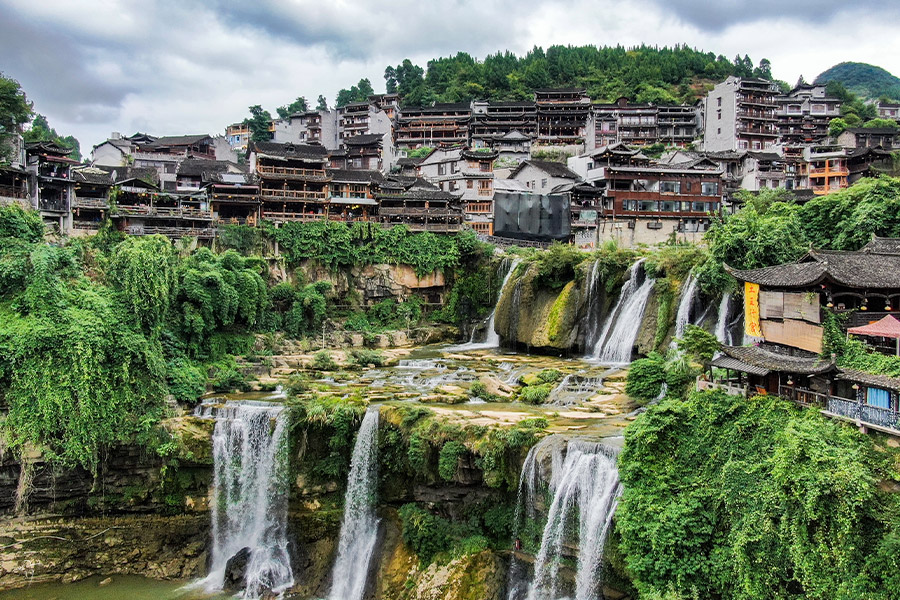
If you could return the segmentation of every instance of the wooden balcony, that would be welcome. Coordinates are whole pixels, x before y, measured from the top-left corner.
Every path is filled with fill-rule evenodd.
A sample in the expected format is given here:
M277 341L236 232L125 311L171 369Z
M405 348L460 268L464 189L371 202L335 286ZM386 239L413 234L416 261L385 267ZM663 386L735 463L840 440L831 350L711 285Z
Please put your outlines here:
M702 391L707 390L722 391L730 395L742 396L746 398L748 394L748 388L745 386L740 386L727 382L716 382L699 379L696 380L696 391Z
M461 231L462 223L438 223L430 222L426 223L412 222L394 222L382 221L380 225L384 228L390 228L396 226L403 225L413 232L418 232L425 231L439 233L449 233Z
M326 214L305 213L274 211L268 211L264 210L262 213L262 220L266 220L276 222L307 222L321 220L326 218Z
M134 225L125 228L125 232L131 235L155 235L157 234L172 238L190 237L207 238L213 238L216 234L216 229L211 227L202 228L182 227L184 226L165 227Z
M190 207L163 207L139 205L119 205L115 207L114 212L119 215L132 216L140 216L160 218L179 218L200 219L204 220L213 218L210 210L202 210L198 208Z
M468 202L465 211L469 213L491 214L493 211L493 202Z
M23 187L14 186L0 185L0 197L20 199L24 199L27 198L27 190Z
M294 179L301 180L326 181L329 179L325 170L285 167L270 165L257 165L257 171L260 176L264 178Z
M324 201L327 196L326 192L321 192L301 190L279 189L261 189L260 196L262 200L287 201Z
M73 202L73 208L83 208L102 209L104 210L109 209L109 204L106 198L76 197Z
M451 212L446 208L434 207L436 208L420 208L398 207L385 207L381 206L379 210L379 214L385 216L418 216L441 217L461 217L460 213Z

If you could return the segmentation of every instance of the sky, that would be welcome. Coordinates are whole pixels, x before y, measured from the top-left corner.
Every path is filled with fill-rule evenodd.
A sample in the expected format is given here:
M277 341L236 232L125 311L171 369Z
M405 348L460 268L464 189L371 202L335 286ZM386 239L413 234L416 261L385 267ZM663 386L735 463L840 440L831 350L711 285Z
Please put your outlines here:
M247 117L249 105L260 104L271 112L303 95L313 104L320 93L333 104L337 91L368 77L377 92L384 92L384 69L407 58L424 67L429 59L466 52L478 58L506 49L522 56L536 45L672 45L682 43L731 58L738 54L771 61L775 78L794 84L802 74L809 81L826 69L842 61L868 62L900 76L900 37L895 34L900 17L900 2L893 0L615 0L395 0L386 3L361 0L144 0L0 0L0 72L19 81L34 106L61 135L76 135L85 154L115 131L128 135L138 131L159 135L222 133L227 125Z

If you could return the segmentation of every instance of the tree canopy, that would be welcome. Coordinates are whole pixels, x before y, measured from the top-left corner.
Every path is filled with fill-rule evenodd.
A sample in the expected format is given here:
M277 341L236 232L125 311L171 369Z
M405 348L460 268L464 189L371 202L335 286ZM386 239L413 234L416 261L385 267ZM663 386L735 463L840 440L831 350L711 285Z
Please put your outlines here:
M19 84L16 80L6 77L0 71L0 163L9 160L12 149L9 143L9 136L16 134L21 126L29 121L32 114L32 108Z
M264 141L269 141L272 136L270 131L270 127L272 120L271 114L267 111L263 109L261 105L249 106L250 117L244 119L243 124L249 126L250 130L250 140L255 142Z

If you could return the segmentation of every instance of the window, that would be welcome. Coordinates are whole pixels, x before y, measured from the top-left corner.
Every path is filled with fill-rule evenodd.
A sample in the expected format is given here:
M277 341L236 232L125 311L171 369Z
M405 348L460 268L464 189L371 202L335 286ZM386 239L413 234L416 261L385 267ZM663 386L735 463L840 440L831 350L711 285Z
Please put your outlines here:
M691 205L691 212L708 212L709 203L703 202L692 202Z
M722 97L718 97L717 100L717 106L721 107L722 105Z
M548 181L546 178L542 178L541 183L541 188L543 189L547 187Z
M445 175L446 173L446 164L442 163L438 165L438 175Z
M665 212L678 212L679 208L679 202L669 201L660 201L660 211Z
M657 201L650 201L642 200L638 202L638 210L644 212L656 212L660 209Z
M717 134L720 135L721 135L722 131L721 128L717 128Z
M680 189L681 185L679 181L660 181L659 185L659 189L660 193L675 194L680 193Z
M718 183L714 182L701 182L701 195L706 196L713 196L718 195Z
M467 180L467 188L469 189L473 189L474 185L474 181L470 179L471 180Z
M720 108L718 111L717 109L717 120L721 120L722 118L722 112Z

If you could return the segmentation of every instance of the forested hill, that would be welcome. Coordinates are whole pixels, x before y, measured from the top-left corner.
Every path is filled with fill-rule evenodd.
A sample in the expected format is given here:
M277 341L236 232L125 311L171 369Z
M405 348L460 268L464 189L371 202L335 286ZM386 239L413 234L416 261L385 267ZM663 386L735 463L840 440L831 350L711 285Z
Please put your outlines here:
M437 102L457 102L475 100L531 100L534 89L564 87L583 87L593 100L612 101L621 96L626 96L638 102L669 103L691 102L704 95L709 85L732 75L772 78L769 61L763 58L757 67L747 55L730 60L723 56L680 45L673 47L640 46L636 47L552 46L545 50L537 46L521 58L508 51L489 55L482 61L462 52L450 57L433 59L423 68L407 59L395 67L388 67L384 74L388 92L399 92L406 106L422 106ZM338 105L358 100L352 92L362 93L370 85L367 79L347 90L340 90Z
M885 97L895 100L900 100L900 79L884 69L880 67L865 63L853 62L844 62L830 68L819 75L816 79L815 83L823 83L834 81L841 83L846 88L864 99L877 99L881 97Z

